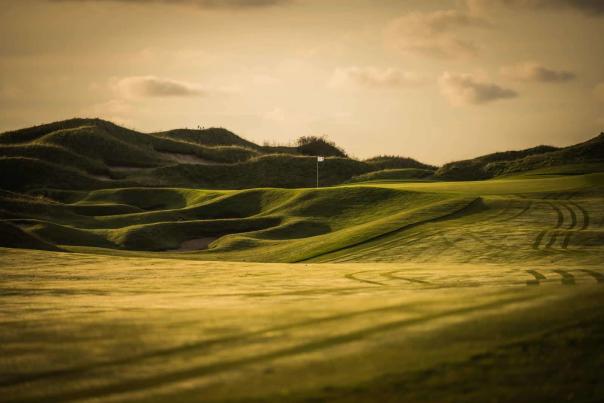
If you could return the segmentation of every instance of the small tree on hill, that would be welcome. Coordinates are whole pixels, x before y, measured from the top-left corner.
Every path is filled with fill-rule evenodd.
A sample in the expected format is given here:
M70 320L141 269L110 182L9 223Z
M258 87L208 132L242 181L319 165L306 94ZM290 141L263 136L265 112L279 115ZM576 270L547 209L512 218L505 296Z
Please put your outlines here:
M325 136L302 136L296 140L296 148L301 154L315 156L324 156L345 157L347 156L344 150L336 145L333 141L328 140Z

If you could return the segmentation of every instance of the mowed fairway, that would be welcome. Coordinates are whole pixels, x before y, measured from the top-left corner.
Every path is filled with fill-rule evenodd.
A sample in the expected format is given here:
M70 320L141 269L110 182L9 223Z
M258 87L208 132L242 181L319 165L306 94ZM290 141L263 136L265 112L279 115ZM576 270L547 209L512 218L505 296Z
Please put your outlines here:
M264 189L248 191L153 190L169 208L159 208L149 192L138 198L131 195L146 189L94 191L63 203L24 199L4 207L20 211L21 218L7 220L12 226L68 252L0 248L0 400L5 401L414 401L601 401L604 397L601 370L604 366L604 272L602 174L453 183L374 183L315 190ZM173 251L175 245L211 237L200 251ZM92 212L121 210L123 214L97 214Z
M326 264L261 264L108 257L82 254L2 250L1 382L0 391L4 401L135 400L156 401L266 399L280 401L322 396L329 400L371 400L376 392L388 399L455 401L472 396L480 401L491 397L556 399L561 392L585 399L604 396L597 368L601 368L603 332L604 270L547 266L535 270L545 278L538 283L532 274L518 268L492 265ZM566 384L569 373L574 381Z

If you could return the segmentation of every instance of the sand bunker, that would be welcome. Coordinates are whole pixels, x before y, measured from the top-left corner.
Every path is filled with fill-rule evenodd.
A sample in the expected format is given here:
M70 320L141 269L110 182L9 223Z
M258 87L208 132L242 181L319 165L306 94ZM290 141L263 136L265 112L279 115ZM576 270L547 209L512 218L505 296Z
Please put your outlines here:
M218 238L214 237L206 237L202 238L194 239L182 242L180 246L176 251L188 251L203 250L207 249L210 244Z
M204 159L192 154L168 153L170 152L160 152L161 155L171 160L179 163L188 164L217 164L216 162Z
M114 179L110 177L111 176L97 174L87 173L88 176L99 180L106 181L111 181Z
M124 172L128 173L133 172L139 172L145 170L149 170L153 168L136 167L130 166L109 166L110 169L117 172Z

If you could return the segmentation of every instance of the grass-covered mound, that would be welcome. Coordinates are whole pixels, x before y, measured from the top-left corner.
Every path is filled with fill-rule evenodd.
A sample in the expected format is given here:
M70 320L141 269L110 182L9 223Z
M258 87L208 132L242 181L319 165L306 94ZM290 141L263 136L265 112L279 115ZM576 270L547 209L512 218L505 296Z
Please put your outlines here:
M0 221L0 244L3 247L13 248L32 249L55 251L61 251L61 249L50 243L44 240L32 233L24 231L16 225L5 221Z
M349 183L369 182L392 181L408 181L429 180L433 178L434 170L415 168L403 168L401 169L386 169L378 171L375 171L353 177Z
M73 119L0 134L0 188L21 191L43 188L81 190L130 186L159 187L199 187L219 189L238 189L262 187L305 187L315 185L316 155L329 157L321 166L319 178L321 184L328 185L342 183L357 175L381 169L385 166L427 167L417 161L395 157L385 157L375 161L359 161L347 157L344 151L325 138L310 136L300 138L296 146L260 146L222 128L199 129L181 129L155 133L141 133L98 119Z
M571 165L575 166L579 165L604 163L604 132L598 136L582 143L563 148L557 148L549 146L541 146L519 151L499 152L478 157L473 159L454 162L443 165L436 171L435 177L446 180L478 180L491 178L499 176L525 172L537 169L552 167Z
M34 191L28 194L0 190L0 221L17 227L20 231L56 247L74 251L93 251L111 254L162 251L162 257L179 257L183 254L170 251L189 250L187 257L204 260L283 262L324 261L344 262L452 261L459 263L476 261L495 262L539 262L551 260L591 264L604 259L604 202L604 176L600 173L579 175L529 175L486 181L437 182L433 181L369 181L335 187L290 189L266 188L239 190L202 190L186 188L156 188L134 187L85 191L52 190Z

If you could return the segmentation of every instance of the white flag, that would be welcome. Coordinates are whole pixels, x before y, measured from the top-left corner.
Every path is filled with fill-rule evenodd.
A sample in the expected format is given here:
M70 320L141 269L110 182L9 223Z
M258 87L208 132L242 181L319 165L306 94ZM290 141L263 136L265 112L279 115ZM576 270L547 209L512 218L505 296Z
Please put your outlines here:
M322 156L318 156L317 159L318 162L322 162L324 161L324 157Z

